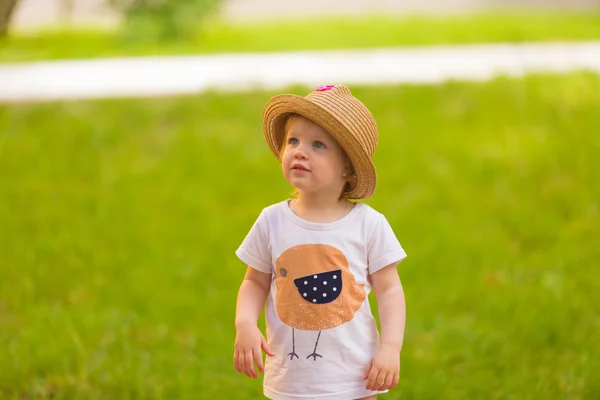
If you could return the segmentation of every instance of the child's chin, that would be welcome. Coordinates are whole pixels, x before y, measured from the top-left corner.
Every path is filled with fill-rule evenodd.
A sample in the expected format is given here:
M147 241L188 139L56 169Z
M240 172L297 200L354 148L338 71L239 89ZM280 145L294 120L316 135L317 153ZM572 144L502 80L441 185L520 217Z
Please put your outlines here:
M292 176L287 178L288 183L294 187L295 189L303 191L311 190L310 185L308 185L300 180Z
M310 191L303 185L294 185L292 182L291 184L295 190L296 191L303 192L305 192Z
M294 185L293 183L291 184L294 190L292 190L296 193L307 193L308 191L304 186L300 185Z

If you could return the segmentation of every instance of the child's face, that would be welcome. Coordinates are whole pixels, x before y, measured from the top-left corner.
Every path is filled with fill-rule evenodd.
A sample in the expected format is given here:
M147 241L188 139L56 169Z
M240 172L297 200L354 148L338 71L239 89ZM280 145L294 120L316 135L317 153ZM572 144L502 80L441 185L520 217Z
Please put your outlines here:
M294 187L302 192L331 192L334 196L339 196L347 180L344 176L349 172L349 163L342 148L332 136L320 126L303 117L295 117L291 123L286 134L286 141L282 157L282 170L285 177Z

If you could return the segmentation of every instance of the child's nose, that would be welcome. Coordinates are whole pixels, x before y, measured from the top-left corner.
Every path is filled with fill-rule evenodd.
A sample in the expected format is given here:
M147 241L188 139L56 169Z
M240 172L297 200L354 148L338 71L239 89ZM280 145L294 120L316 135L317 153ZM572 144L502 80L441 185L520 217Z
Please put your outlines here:
M297 159L305 159L306 157L306 155L304 151L303 151L301 146L298 146L295 150L294 154L294 158Z

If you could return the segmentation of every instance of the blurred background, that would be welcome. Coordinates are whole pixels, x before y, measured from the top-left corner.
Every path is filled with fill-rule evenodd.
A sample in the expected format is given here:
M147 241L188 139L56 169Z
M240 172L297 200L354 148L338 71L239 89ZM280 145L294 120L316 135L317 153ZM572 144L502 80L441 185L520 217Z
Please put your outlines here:
M526 44L534 46L552 43L591 44L584 57L600 65L600 1L594 0L303 1L298 3L267 0L172 0L168 1L87 0L0 0L0 94L7 91L14 77L27 78L31 95L27 100L0 102L0 399L262 399L261 382L236 373L233 364L235 298L246 267L233 254L263 207L290 196L291 191L262 137L261 112L269 97L279 93L308 94L314 87L293 83L225 91L213 89L167 96L104 96L94 99L60 97L61 84L80 78L62 72L53 62L83 60L92 64L69 64L76 68L108 68L107 58L127 62L140 56L164 57L267 52L274 56L297 50L429 49L442 44L458 50L447 63L461 63L460 49L475 44ZM399 267L407 298L408 313L400 385L381 399L600 399L600 213L600 76L597 69L571 68L558 72L533 72L517 78L499 74L486 80L450 79L435 83L369 84L350 84L351 91L370 108L378 123L380 139L374 159L378 173L377 193L365 202L385 214L409 256ZM52 85L59 97L44 101L40 94ZM169 78L159 70L153 80L160 82ZM319 67L306 66L319 78Z
M547 10L551 8L555 10L573 11L598 10L600 6L598 0L530 0L526 1L514 0L408 0L404 1L390 0L331 0L326 2L314 0L303 1L292 5L286 2L274 0L220 0L220 15L229 21L265 20L282 18L287 19L300 17L317 16L325 14L351 16L373 13L400 15L414 14L418 13L436 15L443 15L494 10L516 11ZM121 14L117 12L104 0L21 0L20 7L16 12L14 25L19 28L29 29L43 26L65 24L113 26L121 20Z

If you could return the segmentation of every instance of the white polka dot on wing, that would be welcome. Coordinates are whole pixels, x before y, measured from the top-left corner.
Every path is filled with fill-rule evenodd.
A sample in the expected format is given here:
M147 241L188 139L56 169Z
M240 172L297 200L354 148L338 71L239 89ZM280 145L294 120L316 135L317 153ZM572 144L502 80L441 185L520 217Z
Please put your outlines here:
M304 281L304 284L307 285L309 283L306 281Z
M325 293L323 293L323 297L327 297L327 294Z
M303 293L303 297L307 297L307 293Z
M337 279L337 275L333 275L333 279Z
M317 279L317 275L314 275L313 278L316 279Z
M315 287L313 287L313 291L316 291L318 289Z
M315 303L318 301L315 299L313 299L312 302Z
M323 285L327 285L327 281L325 281L324 280Z
M337 287L336 289L334 286L333 291L337 291Z

